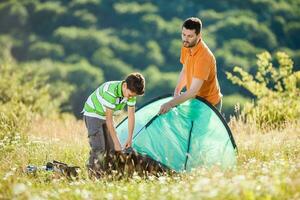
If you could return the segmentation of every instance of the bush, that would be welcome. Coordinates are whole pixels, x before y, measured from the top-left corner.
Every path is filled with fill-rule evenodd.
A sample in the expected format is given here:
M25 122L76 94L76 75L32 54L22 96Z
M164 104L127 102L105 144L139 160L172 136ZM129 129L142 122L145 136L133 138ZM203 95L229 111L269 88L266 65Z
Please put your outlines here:
M245 71L239 67L235 67L234 70L238 75L234 75L231 73L227 72L227 76L234 84L238 84L251 92L257 98L255 102L249 103L246 104L242 112L248 122L254 122L259 128L273 127L278 128L288 121L294 121L300 118L300 106L299 102L300 90L299 86L300 76L300 71L293 72L293 62L286 53L280 52L276 53L276 60L279 64L278 68L273 67L271 56L267 51L258 55L258 59L257 63L258 67L255 77Z
M46 78L45 76L41 76L28 69L17 68L13 62L9 63L0 64L0 75L1 73L0 85L0 147L7 144L11 144L21 139L26 139L24 132L28 126L32 118L39 115L48 115L55 112L57 110L50 100L51 98L49 94L49 87L45 84ZM8 58L3 60L9 60Z
M24 104L17 101L10 101L0 106L0 149L3 147L13 144L15 144L23 140L27 139L26 135L22 134L25 131L32 116L29 108L24 105Z

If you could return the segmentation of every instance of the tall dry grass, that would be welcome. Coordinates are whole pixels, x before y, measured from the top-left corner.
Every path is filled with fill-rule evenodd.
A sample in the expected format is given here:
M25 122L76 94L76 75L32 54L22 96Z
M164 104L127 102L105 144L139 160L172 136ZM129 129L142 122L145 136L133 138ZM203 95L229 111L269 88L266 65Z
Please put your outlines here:
M88 180L85 168L85 162L88 156L89 147L86 136L86 132L83 121L68 117L63 119L52 120L48 119L39 119L32 122L31 128L28 132L30 141L26 144L17 144L4 152L1 148L0 161L0 199L281 199L300 199L300 123L287 123L283 129L273 129L259 130L250 124L246 124L240 119L232 119L229 123L239 149L238 164L234 170L225 172L218 169L197 169L190 173L186 173L170 176L165 176L157 178L153 177L146 179L136 176L128 180L112 180L107 178L97 181ZM22 169L30 164L42 165L53 158L72 164L79 165L82 169L79 180L69 181L63 178L58 179L53 177L51 172L40 172L35 175L25 174Z

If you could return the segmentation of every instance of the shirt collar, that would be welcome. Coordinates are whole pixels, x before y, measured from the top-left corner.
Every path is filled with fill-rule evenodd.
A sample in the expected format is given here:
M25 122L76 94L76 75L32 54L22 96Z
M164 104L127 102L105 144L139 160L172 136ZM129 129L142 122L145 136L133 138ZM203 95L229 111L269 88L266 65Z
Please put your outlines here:
M196 53L201 52L204 48L204 44L202 39L200 39L200 41L196 44L197 45L192 48L187 48L189 53L190 53L190 55L194 56Z
M120 82L117 87L117 96L120 97L124 97L122 90L122 85L124 82L125 81L120 81Z

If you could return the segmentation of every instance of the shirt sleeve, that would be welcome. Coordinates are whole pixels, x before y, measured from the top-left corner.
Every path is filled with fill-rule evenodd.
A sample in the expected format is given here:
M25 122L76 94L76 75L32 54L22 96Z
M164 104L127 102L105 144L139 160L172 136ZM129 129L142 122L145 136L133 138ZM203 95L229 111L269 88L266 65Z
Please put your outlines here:
M136 102L136 97L132 97L128 99L127 104L129 106L135 106Z
M103 87L103 89L101 86L99 93L100 91L100 101L102 105L111 109L113 109L117 106L115 106L116 100L116 98L108 89L109 84L107 82Z

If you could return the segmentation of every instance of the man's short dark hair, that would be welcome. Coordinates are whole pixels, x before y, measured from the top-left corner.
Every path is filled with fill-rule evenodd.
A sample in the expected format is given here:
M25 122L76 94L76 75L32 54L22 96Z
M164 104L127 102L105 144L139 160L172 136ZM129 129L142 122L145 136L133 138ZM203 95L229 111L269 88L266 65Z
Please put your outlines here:
M200 19L195 17L191 17L187 19L186 19L183 24L182 27L183 29L183 27L190 30L195 30L196 35L197 35L201 32L202 28L202 23Z
M127 84L127 88L131 91L137 94L138 95L142 95L144 94L145 86L145 80L141 73L131 73L126 77L125 81Z

